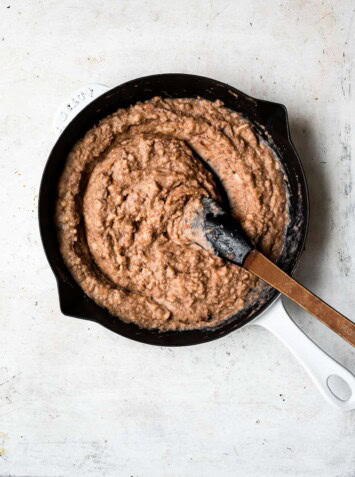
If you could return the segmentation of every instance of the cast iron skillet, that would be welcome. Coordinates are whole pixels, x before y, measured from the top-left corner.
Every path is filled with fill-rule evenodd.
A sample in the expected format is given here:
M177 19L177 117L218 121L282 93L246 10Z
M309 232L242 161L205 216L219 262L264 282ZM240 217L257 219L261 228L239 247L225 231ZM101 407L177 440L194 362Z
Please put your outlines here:
M213 101L218 99L223 101L226 107L240 113L249 120L257 131L276 153L283 166L288 190L290 223L288 227L284 252L278 263L283 270L290 274L295 270L303 250L307 233L309 213L308 191L304 172L299 158L291 141L286 107L280 104L255 99L226 84L204 77L185 74L160 74L136 79L116 87L100 96L82 110L68 125L55 144L49 156L42 178L39 196L39 221L42 240L46 255L57 281L61 312L65 315L94 321L119 334L140 342L162 346L180 346L204 343L221 337L245 325L257 317L272 304L280 293L269 287L261 300L249 308L242 311L219 326L212 329L161 332L157 330L141 329L133 324L128 324L113 316L90 299L75 282L65 265L59 250L54 219L58 180L61 174L68 154L74 145L92 127L105 117L120 108L126 108L138 102L146 101L156 96L167 98L201 97Z

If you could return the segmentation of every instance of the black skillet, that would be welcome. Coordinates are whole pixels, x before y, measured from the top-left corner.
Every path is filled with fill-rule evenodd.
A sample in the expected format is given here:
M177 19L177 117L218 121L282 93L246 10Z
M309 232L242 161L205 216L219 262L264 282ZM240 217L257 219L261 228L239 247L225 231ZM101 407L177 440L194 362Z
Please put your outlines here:
M213 101L218 99L223 101L226 107L240 113L249 120L257 131L276 153L283 167L289 198L289 210L290 222L287 230L285 248L278 264L287 274L292 274L298 263L303 250L307 233L309 214L308 190L302 165L291 140L286 108L281 104L255 99L228 85L215 80L199 76L184 74L159 74L133 80L116 87L104 93L83 109L69 124L59 137L49 156L42 178L39 197L39 219L41 236L46 255L57 281L61 312L65 315L94 321L119 334L139 342L163 346L180 346L204 343L221 337L251 322L270 306L280 294L272 288L267 289L262 299L249 308L243 310L216 328L198 330L161 332L157 330L141 329L133 324L127 324L100 307L87 297L71 276L64 263L59 250L54 219L58 180L62 171L68 154L76 142L92 127L105 117L120 108L126 108L138 102L146 101L156 96L167 98L201 97Z

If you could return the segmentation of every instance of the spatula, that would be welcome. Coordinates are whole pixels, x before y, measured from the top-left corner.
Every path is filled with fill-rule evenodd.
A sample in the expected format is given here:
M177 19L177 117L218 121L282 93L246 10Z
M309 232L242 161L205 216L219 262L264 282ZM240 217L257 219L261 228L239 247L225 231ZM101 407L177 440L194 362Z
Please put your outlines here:
M355 347L355 324L312 293L284 272L255 248L243 232L239 224L231 215L227 213L211 198L203 197L202 202L201 214L195 217L191 225L198 233L194 235L194 240L205 248L207 240L215 254L220 257L244 268L263 280L289 298L310 313Z

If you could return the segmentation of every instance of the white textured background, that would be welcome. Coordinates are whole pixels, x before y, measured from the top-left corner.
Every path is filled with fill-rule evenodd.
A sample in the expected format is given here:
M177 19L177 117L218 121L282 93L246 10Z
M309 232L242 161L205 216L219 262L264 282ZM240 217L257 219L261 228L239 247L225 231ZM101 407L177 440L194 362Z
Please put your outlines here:
M308 177L311 200L310 238L297 277L340 311L355 319L355 233L354 98L355 4L353 0L243 0L164 0L138 1L0 0L0 309L0 476L33 477L85 476L153 477L160 476L328 476L355 477L355 413L340 414L325 402L300 366L274 337L258 327L249 327L210 344L182 349L159 349L124 339L95 324L60 316L54 279L42 251L37 224L37 203L39 183L46 159L55 139L51 125L57 107L78 87L96 81L112 86L136 77L161 72L189 72L220 79L252 95L287 105L293 136ZM325 350L355 373L355 350L315 320L290 305L291 314L300 326Z

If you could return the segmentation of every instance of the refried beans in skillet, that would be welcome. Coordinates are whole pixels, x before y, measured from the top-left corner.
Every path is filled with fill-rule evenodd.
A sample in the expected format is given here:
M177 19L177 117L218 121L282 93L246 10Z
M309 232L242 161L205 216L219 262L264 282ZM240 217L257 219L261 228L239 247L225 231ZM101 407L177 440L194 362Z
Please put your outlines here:
M56 218L61 251L67 266L77 282L88 296L122 320L134 323L143 328L157 328L163 331L193 329L216 326L248 305L259 296L264 284L248 272L213 255L185 237L181 222L185 208L190 202L207 195L220 201L220 195L212 174L204 165L204 160L218 177L227 194L231 211L253 243L271 259L277 260L282 250L288 218L286 189L280 163L273 152L257 135L248 121L239 114L226 109L220 101L212 102L202 99L156 99L120 110L104 119L78 142L69 155L59 185Z

